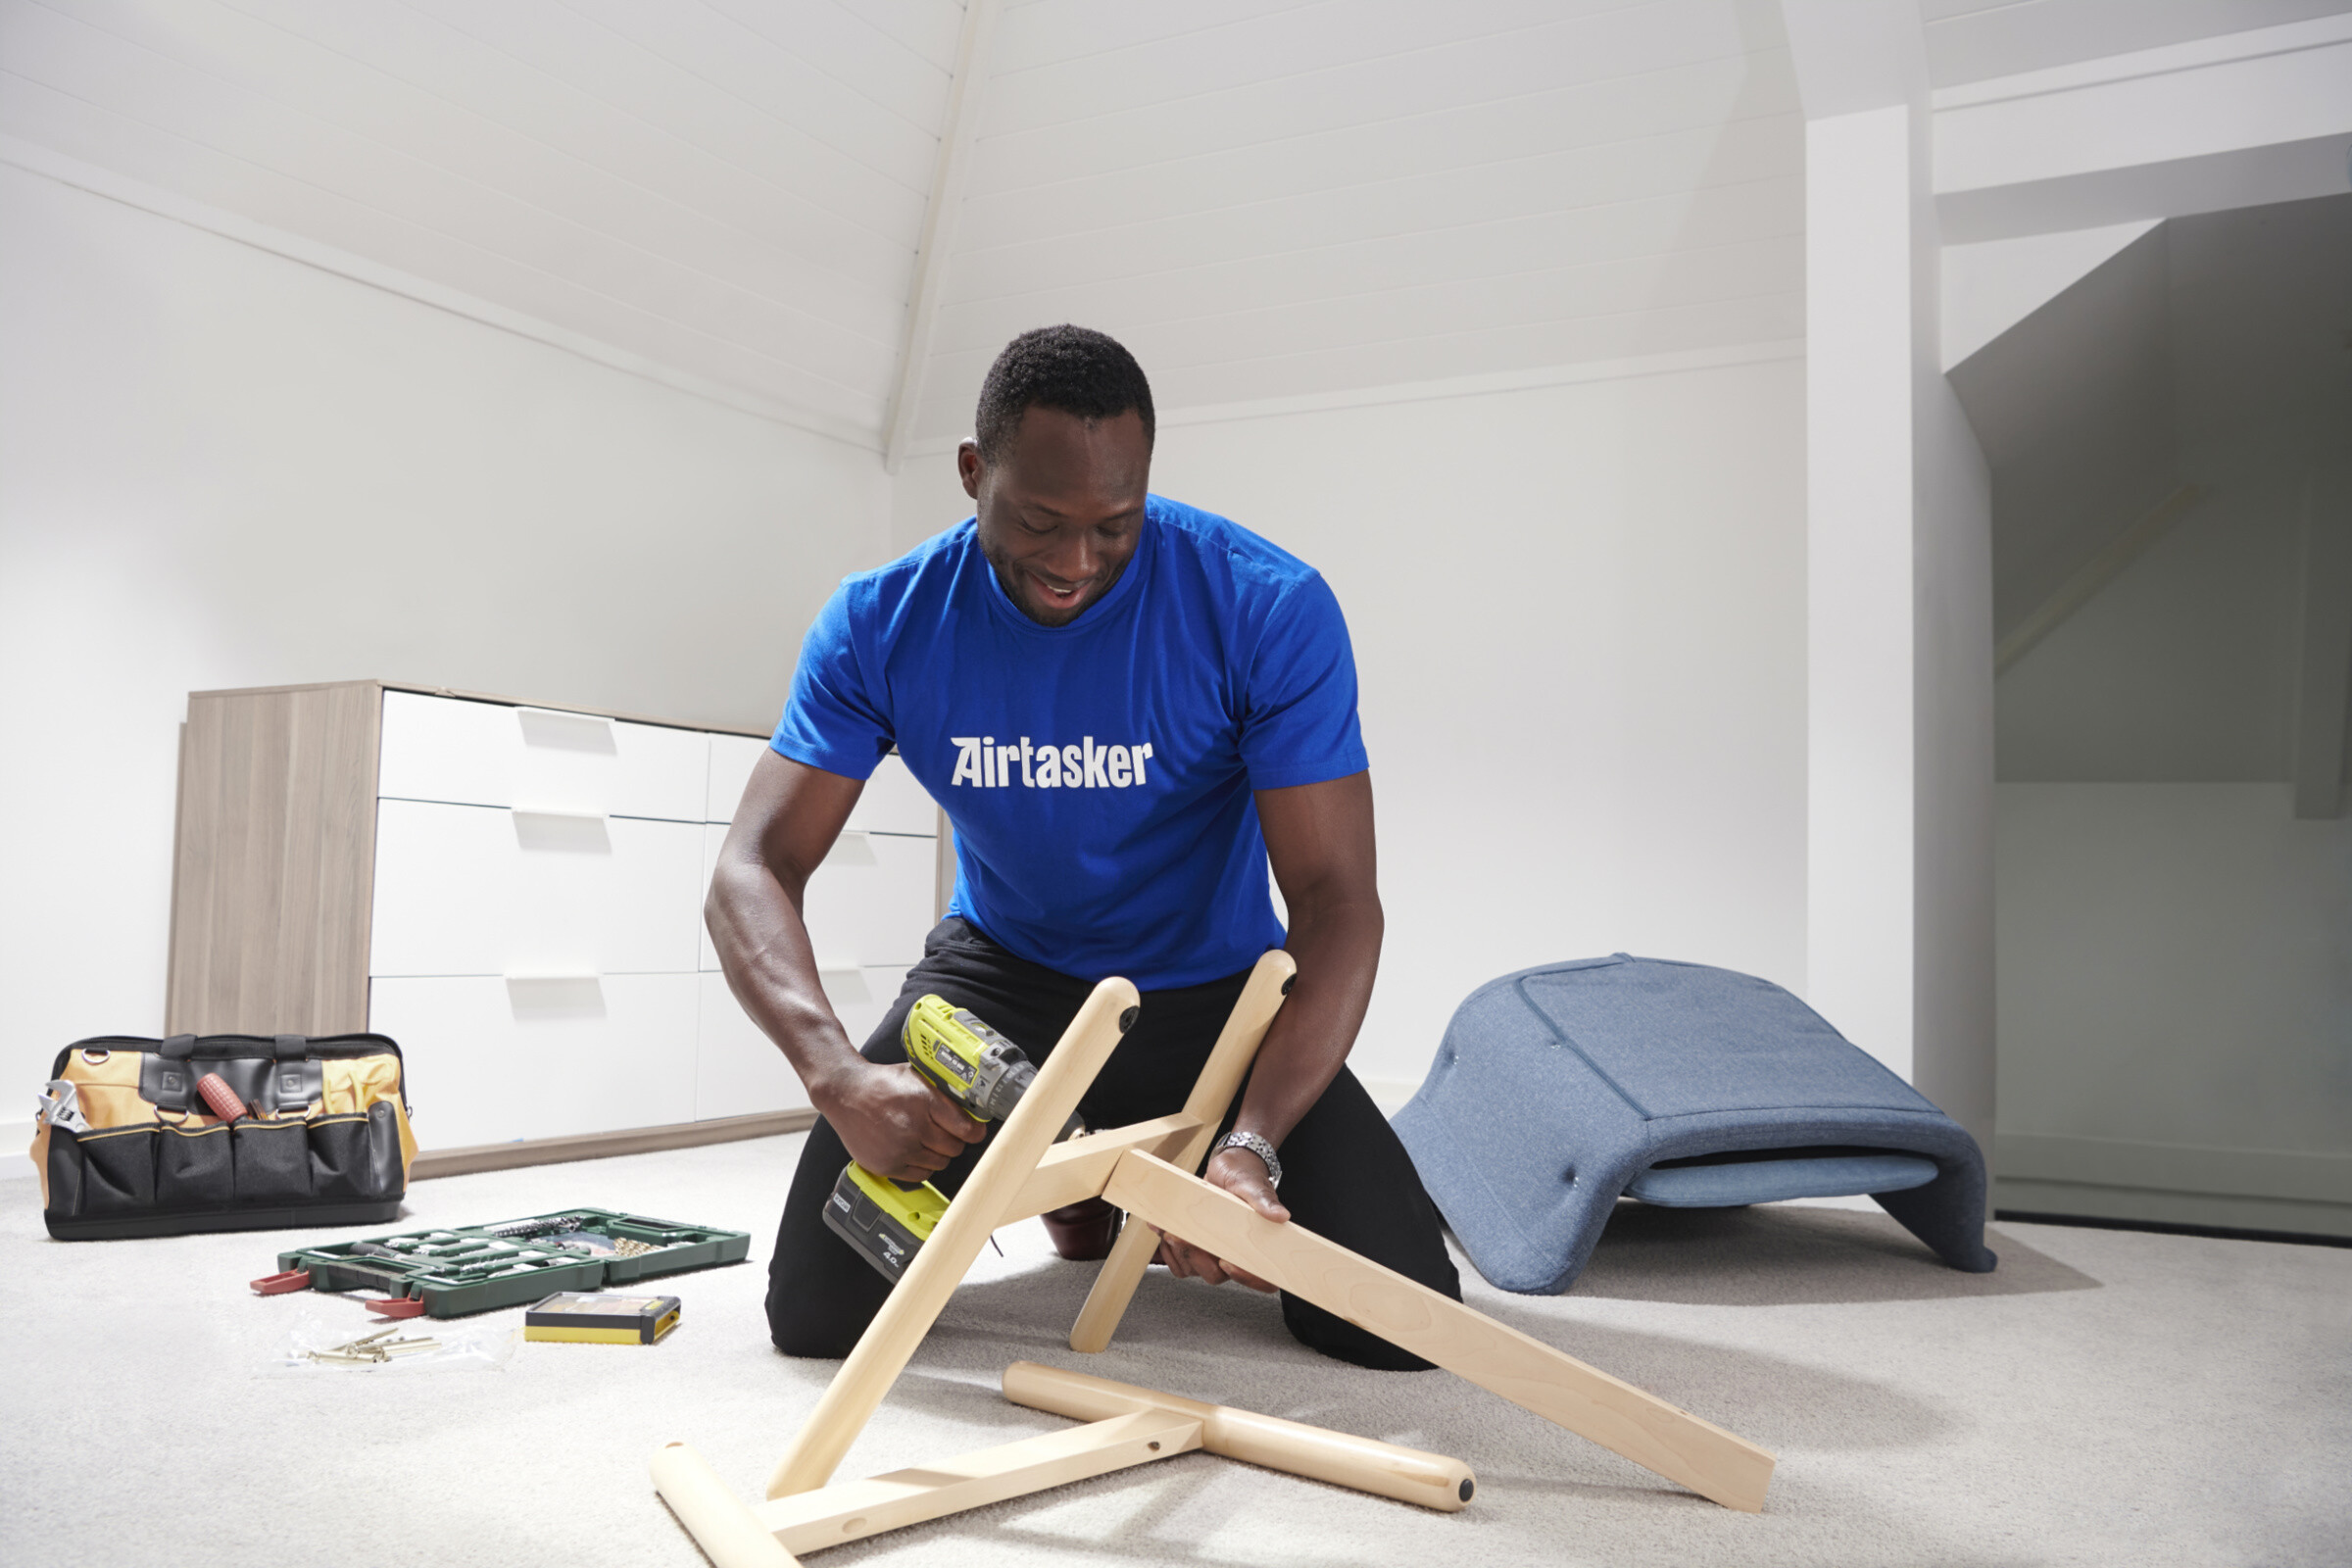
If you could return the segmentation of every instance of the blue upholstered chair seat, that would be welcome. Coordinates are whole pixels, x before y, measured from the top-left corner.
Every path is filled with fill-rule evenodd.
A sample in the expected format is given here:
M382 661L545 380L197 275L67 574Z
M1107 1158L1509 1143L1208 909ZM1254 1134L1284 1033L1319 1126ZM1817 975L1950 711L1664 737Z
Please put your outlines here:
M1867 1195L1956 1268L1981 1273L1995 1263L1983 1242L1986 1190L1982 1152L1965 1130L1788 993L1765 981L1719 968L1620 956L1523 970L1481 987L1457 1009L1424 1085L1394 1122L1448 1224L1480 1271L1499 1288L1539 1295L1564 1292L1582 1269L1620 1195L1669 1206L1735 1206L1796 1198Z

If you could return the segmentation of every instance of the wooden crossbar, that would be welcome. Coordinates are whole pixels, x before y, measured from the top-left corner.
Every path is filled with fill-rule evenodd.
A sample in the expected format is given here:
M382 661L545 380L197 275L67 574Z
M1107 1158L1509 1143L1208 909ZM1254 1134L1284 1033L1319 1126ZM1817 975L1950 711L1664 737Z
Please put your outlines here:
M1203 1421L1190 1413L1146 1405L1072 1428L865 1480L846 1482L762 1503L750 1510L789 1552L804 1553L1195 1450L1202 1446Z

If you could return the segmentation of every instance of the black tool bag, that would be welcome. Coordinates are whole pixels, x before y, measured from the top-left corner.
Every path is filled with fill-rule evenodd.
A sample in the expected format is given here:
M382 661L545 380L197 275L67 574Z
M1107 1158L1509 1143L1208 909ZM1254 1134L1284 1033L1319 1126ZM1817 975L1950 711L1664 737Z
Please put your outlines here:
M43 1095L31 1156L41 1172L47 1231L60 1241L382 1222L397 1216L414 1150L399 1046L383 1035L351 1034L326 1037L231 1035L148 1039L98 1036L62 1051Z

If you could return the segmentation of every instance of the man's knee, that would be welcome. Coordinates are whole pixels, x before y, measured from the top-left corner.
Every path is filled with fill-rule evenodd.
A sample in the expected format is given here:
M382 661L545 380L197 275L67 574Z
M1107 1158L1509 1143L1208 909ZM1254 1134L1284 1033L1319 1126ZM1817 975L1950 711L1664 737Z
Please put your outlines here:
M838 1359L848 1356L866 1326L853 1314L840 1311L837 1303L824 1303L815 1299L819 1292L788 1290L780 1286L771 1289L766 1305L772 1345L784 1354L804 1358Z

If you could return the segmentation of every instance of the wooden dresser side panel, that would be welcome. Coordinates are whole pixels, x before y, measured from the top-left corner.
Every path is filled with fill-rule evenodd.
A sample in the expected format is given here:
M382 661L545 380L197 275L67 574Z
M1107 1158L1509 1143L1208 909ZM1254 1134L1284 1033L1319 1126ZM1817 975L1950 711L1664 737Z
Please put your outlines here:
M366 1029L381 687L372 681L294 690L191 696L183 739L168 1031L328 1034Z

